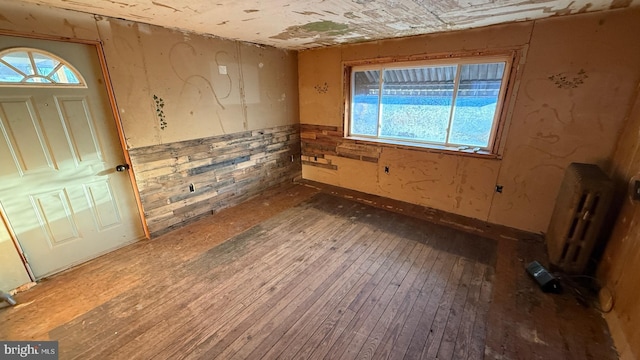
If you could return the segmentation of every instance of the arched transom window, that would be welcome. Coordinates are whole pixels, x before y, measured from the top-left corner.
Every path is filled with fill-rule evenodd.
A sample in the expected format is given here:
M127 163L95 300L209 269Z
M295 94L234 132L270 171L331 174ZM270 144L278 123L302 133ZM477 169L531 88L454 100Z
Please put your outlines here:
M0 86L63 87L86 87L85 82L81 75L72 65L53 54L42 50L30 48L13 48L0 51Z

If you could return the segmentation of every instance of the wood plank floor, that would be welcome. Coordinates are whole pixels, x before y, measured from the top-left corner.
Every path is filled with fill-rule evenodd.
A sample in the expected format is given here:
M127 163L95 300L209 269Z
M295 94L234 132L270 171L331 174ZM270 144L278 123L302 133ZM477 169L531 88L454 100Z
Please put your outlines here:
M19 306L0 309L0 339L58 339L61 359L458 359L616 358L605 327L594 311L578 306L569 298L541 294L524 273L522 262L533 256L545 255L540 242L480 237L412 217L388 211L303 186L291 185L272 189L260 197L150 241L140 242L48 279L32 289L16 296Z

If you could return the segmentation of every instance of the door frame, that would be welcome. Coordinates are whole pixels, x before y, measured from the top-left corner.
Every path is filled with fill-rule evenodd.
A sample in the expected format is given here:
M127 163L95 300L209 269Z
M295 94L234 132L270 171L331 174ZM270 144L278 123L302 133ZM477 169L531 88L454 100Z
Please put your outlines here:
M146 220L138 187L126 142L121 118L120 118L114 91L109 73L102 41L98 40L79 39L39 34L25 33L6 31L0 29L0 35L62 42L82 44L91 46L96 48L101 73L105 82L105 88L108 98L112 116L115 122L118 138L125 161L129 166L128 172L139 214L141 223L146 239L151 238ZM13 231L2 209L0 209L0 221L7 229L11 237L15 247L32 281L36 279L28 263Z
M36 277L32 270L30 265L26 257L21 245L17 240L17 238L12 228L9 223L8 219L5 213L4 209L0 203L0 225L5 226L6 229L17 253L25 269L28 276L32 282L36 281Z

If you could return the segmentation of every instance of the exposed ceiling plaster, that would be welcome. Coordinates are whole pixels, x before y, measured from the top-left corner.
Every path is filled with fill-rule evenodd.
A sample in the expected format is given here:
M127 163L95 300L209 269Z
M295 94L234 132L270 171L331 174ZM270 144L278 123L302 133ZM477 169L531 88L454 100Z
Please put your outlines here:
M322 46L470 28L500 23L635 6L640 6L640 0L312 0L217 0L22 0L29 2L130 20L238 40L290 49L304 49Z

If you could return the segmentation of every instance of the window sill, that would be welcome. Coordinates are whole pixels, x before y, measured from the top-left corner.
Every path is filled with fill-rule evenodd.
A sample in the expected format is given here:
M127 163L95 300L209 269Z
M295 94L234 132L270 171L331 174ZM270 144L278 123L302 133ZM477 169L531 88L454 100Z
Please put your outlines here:
M502 159L501 155L485 150L474 151L472 148L468 149L461 149L454 147L448 147L440 145L415 143L405 142L397 140L381 139L353 136L346 136L343 138L355 141L355 143L377 145L383 147L421 151L436 153L440 153L452 155L465 156L488 159Z

